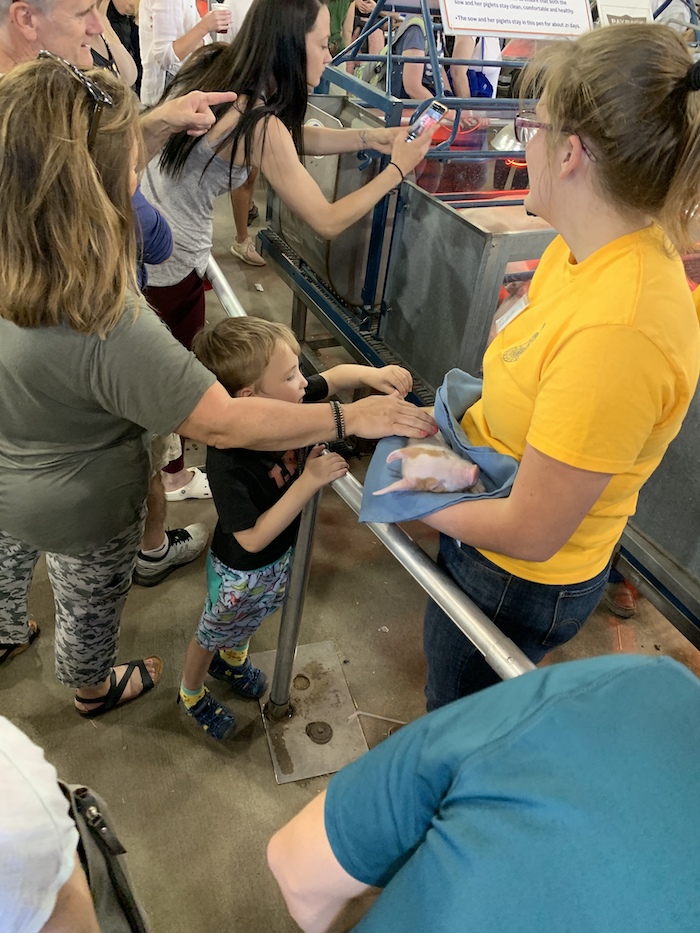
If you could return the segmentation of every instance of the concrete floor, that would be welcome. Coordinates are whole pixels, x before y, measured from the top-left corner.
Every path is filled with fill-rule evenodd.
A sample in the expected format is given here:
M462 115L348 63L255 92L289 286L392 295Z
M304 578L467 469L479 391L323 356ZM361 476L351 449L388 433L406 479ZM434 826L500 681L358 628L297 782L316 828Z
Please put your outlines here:
M214 693L233 707L241 725L234 740L218 744L198 732L175 704L184 650L196 626L205 593L203 556L154 589L133 588L124 611L120 652L122 661L158 653L166 662L162 681L151 696L94 721L83 720L72 711L70 692L58 684L53 673L53 604L43 562L38 566L30 596L31 614L42 626L42 636L30 650L3 668L0 677L0 711L43 747L65 781L91 784L106 798L129 853L129 868L155 933L219 933L225 931L284 933L298 929L288 917L265 864L265 846L272 832L324 787L327 777L278 786L275 782L257 704L230 698L226 686L216 683ZM330 489L322 499L300 643L334 641L357 709L407 721L423 714L424 663L421 646L421 620L425 600L423 592ZM700 674L700 655L650 604L643 600L635 620L625 623L597 610L577 638L550 656L550 663L616 651L672 655ZM244 266L227 253L233 231L226 203L217 207L217 234L214 253L247 311L272 319L290 320L291 294L270 270ZM190 501L169 506L171 528L202 520L213 530L216 518L212 503ZM278 615L264 624L253 642L255 652L276 648ZM436 534L417 522L406 529L430 554L436 553ZM361 721L370 747L386 737L388 725L367 717ZM208 295L208 316L214 321L223 314L214 296ZM194 448L189 454L192 464L204 461L204 450ZM351 469L361 479L365 464L354 461ZM264 216L264 196L256 197Z

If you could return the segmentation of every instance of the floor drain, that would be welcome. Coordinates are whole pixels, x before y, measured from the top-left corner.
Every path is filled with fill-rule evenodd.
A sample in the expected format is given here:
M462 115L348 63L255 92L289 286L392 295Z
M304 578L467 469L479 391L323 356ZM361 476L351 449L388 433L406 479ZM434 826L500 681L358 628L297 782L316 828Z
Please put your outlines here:
M302 674L299 674L294 677L293 684L294 688L300 691L306 690L310 687L310 682L309 678Z

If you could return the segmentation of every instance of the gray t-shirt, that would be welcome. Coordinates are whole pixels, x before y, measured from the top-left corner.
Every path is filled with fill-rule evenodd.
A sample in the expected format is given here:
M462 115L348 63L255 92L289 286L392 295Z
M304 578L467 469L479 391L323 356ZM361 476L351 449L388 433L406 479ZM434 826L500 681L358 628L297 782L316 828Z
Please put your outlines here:
M173 237L173 250L170 258L160 265L147 265L149 285L158 287L171 286L180 282L195 270L202 279L205 273L212 245L213 227L212 215L215 198L242 185L248 177L248 169L235 166L229 180L229 161L215 156L207 138L203 137L193 149L181 174L176 178L161 172L159 165L160 155L156 156L148 165L141 182L142 191L150 202L162 212L170 224Z
M173 336L142 299L129 298L123 317L105 339L76 332L68 327L21 328L0 318L0 391L3 403L0 418L0 529L41 550L78 556L102 546L135 521L146 496L150 473L148 450L151 433L167 434L181 424L216 380Z

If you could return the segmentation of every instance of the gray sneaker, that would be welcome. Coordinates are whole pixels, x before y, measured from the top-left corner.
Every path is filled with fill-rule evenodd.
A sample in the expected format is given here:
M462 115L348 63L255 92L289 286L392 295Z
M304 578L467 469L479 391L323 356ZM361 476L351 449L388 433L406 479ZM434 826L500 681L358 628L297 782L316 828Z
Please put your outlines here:
M184 528L165 531L169 546L164 556L156 558L145 555L139 550L137 557L133 577L133 583L145 587L151 587L160 583L179 567L189 563L197 558L206 547L208 540L208 530L206 525L202 523L195 523Z

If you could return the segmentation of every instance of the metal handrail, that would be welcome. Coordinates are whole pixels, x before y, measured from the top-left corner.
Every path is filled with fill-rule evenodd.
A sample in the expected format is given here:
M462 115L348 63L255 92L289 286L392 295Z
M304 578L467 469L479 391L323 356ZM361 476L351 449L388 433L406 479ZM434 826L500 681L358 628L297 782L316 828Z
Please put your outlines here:
M510 679L534 669L534 665L525 655L462 591L398 525L391 523L367 523L367 527L374 533L390 552L472 643L492 669L503 679ZM308 578L318 498L318 493L304 508L291 565L289 582L282 611L275 665L269 700L265 707L266 717L278 721L294 715L290 702L292 676ZM363 490L362 484L349 473L331 483L332 488L349 507L359 514Z
M216 260L210 255L207 266L206 275L221 304L229 317L243 317L248 316L246 312Z
M527 657L462 591L455 582L436 566L434 562L406 532L394 523L366 523L367 526L473 644L496 673L503 679L509 679L535 669L534 665ZM334 490L350 508L359 514L364 486L349 473L330 484Z

